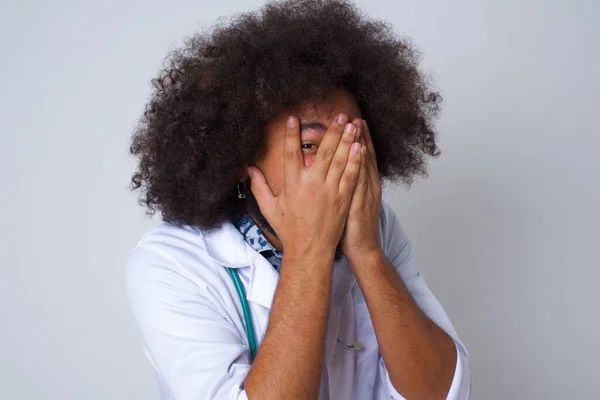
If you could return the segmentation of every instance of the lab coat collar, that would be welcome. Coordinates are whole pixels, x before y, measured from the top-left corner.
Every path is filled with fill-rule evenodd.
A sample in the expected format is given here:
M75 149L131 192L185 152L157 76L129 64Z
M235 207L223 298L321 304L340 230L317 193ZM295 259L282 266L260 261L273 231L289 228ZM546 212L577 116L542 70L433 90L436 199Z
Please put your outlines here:
M223 266L238 269L240 274L246 276L249 282L246 292L246 299L251 302L257 303L266 308L270 309L279 278L279 274L267 260L246 243L242 235L231 222L226 222L219 228L203 235L204 246L209 256L217 263Z
M202 236L204 247L210 257L219 264L226 267L239 268L249 266L249 261L245 242L241 234L232 223L226 222L221 227L203 234Z

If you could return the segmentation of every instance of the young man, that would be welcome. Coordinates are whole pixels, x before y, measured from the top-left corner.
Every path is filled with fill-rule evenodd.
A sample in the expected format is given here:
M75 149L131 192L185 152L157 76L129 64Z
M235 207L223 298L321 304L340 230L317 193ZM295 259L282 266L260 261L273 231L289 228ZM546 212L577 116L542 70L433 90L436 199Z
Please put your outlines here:
M367 19L353 5L343 1L297 1L268 3L259 13L238 15L231 23L191 37L183 48L171 53L167 67L154 82L155 90L133 139L131 151L140 160L132 181L150 212L160 209L165 223L147 233L129 256L126 283L134 315L139 324L146 353L155 369L162 399L468 399L470 379L467 353L444 311L417 270L409 242L391 208L380 200L382 179L410 181L415 174L424 173L425 157L438 155L432 123L440 101L418 70L416 51L385 24Z

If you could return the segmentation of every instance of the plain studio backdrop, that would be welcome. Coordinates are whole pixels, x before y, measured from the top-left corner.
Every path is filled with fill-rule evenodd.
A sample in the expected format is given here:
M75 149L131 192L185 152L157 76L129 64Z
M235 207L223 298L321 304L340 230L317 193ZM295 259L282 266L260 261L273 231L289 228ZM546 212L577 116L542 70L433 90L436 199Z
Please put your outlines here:
M442 156L430 164L430 178L417 181L410 191L388 186L386 195L413 241L418 263L471 353L473 399L597 399L600 388L600 259L600 160L599 100L600 96L600 4L596 1L521 1L363 0L359 5L371 16L385 18L399 31L411 37L423 53L423 68L430 73L445 98L439 125ZM128 253L146 230L160 221L148 219L127 189L134 162L128 157L129 136L150 92L150 83L168 51L182 43L182 38L222 15L256 9L264 1L89 1L47 1L3 2L0 14L1 129L0 346L0 397L4 399L158 399L152 368L144 357L124 291L124 264Z

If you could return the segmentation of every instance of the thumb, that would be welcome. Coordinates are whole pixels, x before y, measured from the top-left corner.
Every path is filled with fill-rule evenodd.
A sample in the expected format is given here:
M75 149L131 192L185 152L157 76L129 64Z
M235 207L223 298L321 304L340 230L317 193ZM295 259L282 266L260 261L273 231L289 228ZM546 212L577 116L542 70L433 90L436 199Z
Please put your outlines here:
M251 190L259 205L261 212L266 215L265 211L271 207L269 206L275 204L276 199L271 190L262 172L257 168L250 165L247 169L248 174L251 179Z

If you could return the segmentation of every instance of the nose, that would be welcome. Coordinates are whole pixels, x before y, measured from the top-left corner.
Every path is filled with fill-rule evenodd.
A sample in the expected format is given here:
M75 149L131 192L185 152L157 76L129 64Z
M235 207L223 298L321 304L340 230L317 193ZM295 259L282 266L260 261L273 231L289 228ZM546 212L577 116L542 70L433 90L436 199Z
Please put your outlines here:
M315 158L315 156L313 155L305 155L304 158L304 163L306 168L310 168L314 162Z

